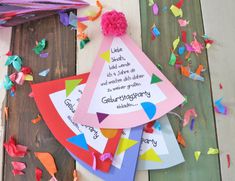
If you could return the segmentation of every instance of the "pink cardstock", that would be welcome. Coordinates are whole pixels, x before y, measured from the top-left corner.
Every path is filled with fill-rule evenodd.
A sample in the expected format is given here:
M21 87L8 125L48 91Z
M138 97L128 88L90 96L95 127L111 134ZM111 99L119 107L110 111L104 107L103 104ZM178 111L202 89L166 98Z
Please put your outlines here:
M152 62L127 35L119 37L104 37L94 64L79 104L77 108L73 119L75 123L101 128L129 128L144 124L157 119L181 104L184 100L184 98L163 74L157 68Z

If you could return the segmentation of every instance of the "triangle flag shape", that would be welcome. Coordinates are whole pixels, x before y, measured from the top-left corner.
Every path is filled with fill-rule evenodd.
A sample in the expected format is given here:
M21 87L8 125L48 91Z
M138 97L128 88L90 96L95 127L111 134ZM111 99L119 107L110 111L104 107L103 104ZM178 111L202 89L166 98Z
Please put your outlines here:
M126 138L121 138L119 142L118 148L117 151L117 155L121 154L123 152L132 147L136 144L137 144L137 141Z
M151 83L152 84L157 83L162 81L159 77L154 74L152 74Z
M162 161L158 155L153 149L154 148L150 148L150 149L141 155L140 158L142 160L150 161L155 162L162 162Z
M69 138L68 137L67 141L81 148L83 148L83 149L88 151L89 149L88 150L88 145L85 139L85 137L83 133Z
M68 97L72 92L80 83L82 80L83 79L78 79L74 80L66 80L65 83L66 93L66 97Z
M184 102L184 98L175 88L171 83L153 63L131 39L126 35L118 37L105 36L101 44L100 49L95 60L82 96L75 112L73 119L74 122L77 123L98 128L115 129L119 129L135 127L156 120ZM104 117L96 113L102 113L102 115L109 115ZM161 81L161 83L150 83Z
M195 160L198 161L200 157L201 153L200 151L195 151L194 154Z
M106 51L99 56L107 62L110 63L111 59L110 61L110 50L108 50Z
M103 122L106 117L108 117L108 114L102 113L97 112L96 115L97 113L97 117L99 121L99 123Z

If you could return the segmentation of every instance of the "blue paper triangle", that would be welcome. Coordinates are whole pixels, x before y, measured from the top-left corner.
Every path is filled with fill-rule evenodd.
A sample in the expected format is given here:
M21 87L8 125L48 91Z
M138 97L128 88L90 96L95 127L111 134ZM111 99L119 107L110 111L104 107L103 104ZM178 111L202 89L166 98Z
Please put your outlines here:
M88 151L88 146L86 141L85 138L84 134L82 133L83 134L79 134L79 135L68 138L67 141L75 145L84 149Z
M143 108L145 112L150 120L155 116L156 112L156 107L153 103L149 102L144 102L142 103L141 104L141 105Z

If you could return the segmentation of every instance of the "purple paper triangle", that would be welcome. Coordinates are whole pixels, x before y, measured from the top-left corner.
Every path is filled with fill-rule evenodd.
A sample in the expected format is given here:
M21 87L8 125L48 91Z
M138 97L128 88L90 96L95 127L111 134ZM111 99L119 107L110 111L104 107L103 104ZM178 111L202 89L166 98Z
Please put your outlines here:
M97 117L99 121L100 124L107 116L108 118L109 114L101 113L97 112L96 115L97 113Z

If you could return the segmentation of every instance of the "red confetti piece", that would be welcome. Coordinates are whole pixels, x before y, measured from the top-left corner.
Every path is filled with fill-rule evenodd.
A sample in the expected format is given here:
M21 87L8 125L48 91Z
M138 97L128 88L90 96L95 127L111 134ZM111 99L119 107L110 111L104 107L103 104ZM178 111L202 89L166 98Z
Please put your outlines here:
M9 156L14 157L24 157L27 153L27 147L22 145L16 145L16 142L14 138L12 137L10 137L9 141L5 143L4 144L5 149Z
M19 175L24 175L24 172L21 171L24 170L26 168L26 164L22 162L18 162L14 161L12 162L11 163L13 167L12 174L13 172L14 176Z
M9 51L4 55L8 56L12 56L12 52L10 51Z
M220 89L223 89L223 85L220 83L219 85Z
M186 31L181 31L182 41L182 42L187 43L187 35Z
M35 175L36 181L40 181L42 177L42 173L43 173L41 169L37 168L35 168Z
M147 123L144 129L144 132L151 133L153 133L153 128L152 128L154 124L154 121Z
M175 6L179 8L180 10L184 2L184 0L179 0L176 4Z
M14 176L19 175L24 175L24 172L17 170L13 169L12 172Z
M227 158L228 168L230 168L230 154L227 154L226 156Z

